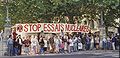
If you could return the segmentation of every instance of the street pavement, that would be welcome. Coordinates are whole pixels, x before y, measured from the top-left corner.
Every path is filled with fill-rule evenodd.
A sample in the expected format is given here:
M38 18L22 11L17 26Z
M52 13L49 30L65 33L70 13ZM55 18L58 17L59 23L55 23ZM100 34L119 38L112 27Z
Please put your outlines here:
M31 56L33 55L25 56L27 55L17 56L1 56L0 58L119 58L119 52L117 49L116 51L110 50L105 51L103 50L97 50L93 51L84 51L76 52L69 54L43 54L37 55Z
M6 41L1 42L0 40L0 56L3 56L4 54L7 50L7 48Z

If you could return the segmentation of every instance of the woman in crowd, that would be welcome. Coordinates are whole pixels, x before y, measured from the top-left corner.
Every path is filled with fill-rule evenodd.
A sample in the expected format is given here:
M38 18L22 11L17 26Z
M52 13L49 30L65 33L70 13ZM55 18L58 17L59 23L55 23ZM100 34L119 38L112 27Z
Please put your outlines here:
M115 50L116 50L115 44L116 44L117 37L115 36L113 36L112 39L112 49Z
M28 35L25 40L23 42L25 48L24 49L25 54L30 55L30 47L31 43L30 38Z
M68 44L67 46L68 38L67 34L65 34L64 39L63 43L64 41L64 50L66 54L68 50Z
M44 44L44 53L47 53L48 43L47 39L44 37L43 36Z
M90 46L91 42L90 44L91 40L90 36L87 35L86 40L86 50L89 50L90 48Z
M55 38L55 52L58 53L59 53L59 49L60 39L57 35Z
M104 36L102 40L102 46L103 50L106 50L107 46L107 40L105 36Z
M94 39L92 35L91 38L91 43L90 41L91 45L90 49L93 50L94 48Z
M62 36L60 36L59 43L59 53L62 53L62 44L63 40L62 42Z
M69 42L69 53L73 52L74 41L73 40L72 36L71 34L68 40Z
M81 51L83 47L83 44L82 44L80 36L78 38L78 51Z
M74 35L73 40L74 38L74 52L77 52L78 50L78 45L77 47L78 43L77 41L78 39L78 35Z
M44 52L44 41L42 35L39 40L40 50L40 54L43 54Z
M34 34L31 38L31 50L32 54L36 54L37 52L37 50L38 46L37 48L38 44L37 36L34 36Z
M112 46L112 41L111 37L107 36L107 49L110 50L111 50Z
M100 39L98 35L97 34L95 38L95 42L96 50L98 50L99 49Z
M54 41L54 36L52 36L49 40L50 48L51 46L50 51L52 53L54 53L55 48Z

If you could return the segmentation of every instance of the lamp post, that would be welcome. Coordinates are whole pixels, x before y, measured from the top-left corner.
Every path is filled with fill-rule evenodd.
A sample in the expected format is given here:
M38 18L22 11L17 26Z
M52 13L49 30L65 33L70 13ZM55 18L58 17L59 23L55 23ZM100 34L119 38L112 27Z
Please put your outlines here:
M9 17L9 12L8 3L12 0L0 0L5 4L6 10L6 16L5 21L6 23L4 25L4 30L2 43L2 55L5 55L3 54L6 50L5 47L7 47L6 42L8 38L8 37L11 33L11 21Z
M9 0L5 0L4 4L5 2L6 4L6 17L5 22L6 22L4 26L4 39L7 39L7 35L8 37L11 33L11 19L9 17L9 7L8 6Z

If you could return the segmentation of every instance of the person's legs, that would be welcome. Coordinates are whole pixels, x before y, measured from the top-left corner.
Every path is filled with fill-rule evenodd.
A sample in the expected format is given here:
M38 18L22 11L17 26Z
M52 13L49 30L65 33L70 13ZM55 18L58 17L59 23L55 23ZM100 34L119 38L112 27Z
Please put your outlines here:
M88 44L88 50L90 50L90 45L92 44Z
M19 55L21 55L22 51L22 45L20 45L20 51Z
M74 50L74 47L72 45L71 47L71 52L75 51Z
M77 43L75 43L74 46L74 52L78 51L77 50Z
M90 48L91 51L93 48L93 43L91 43Z
M115 50L115 43L113 41L112 46L113 50Z
M41 54L45 53L44 52L44 48L42 46L40 50Z
M103 51L105 48L105 44L106 43L102 42L102 47Z
M10 56L10 52L11 48L10 50L10 45L8 45L8 56Z
M18 54L18 49L19 48L15 47L15 56L19 55Z
M13 56L13 45L10 45L10 56Z
M20 55L20 45L18 45L18 55Z

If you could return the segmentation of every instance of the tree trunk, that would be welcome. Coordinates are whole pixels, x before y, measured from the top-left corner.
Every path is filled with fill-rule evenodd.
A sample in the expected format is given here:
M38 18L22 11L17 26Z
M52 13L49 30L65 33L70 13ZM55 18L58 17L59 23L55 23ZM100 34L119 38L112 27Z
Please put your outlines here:
M106 26L105 28L106 36L110 35L108 33L108 27Z

